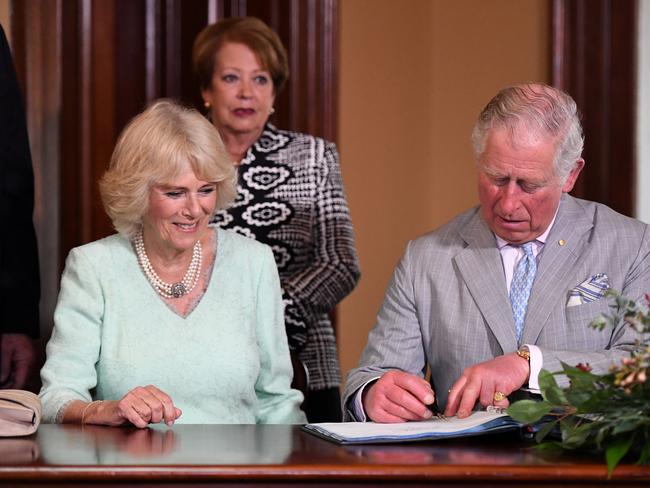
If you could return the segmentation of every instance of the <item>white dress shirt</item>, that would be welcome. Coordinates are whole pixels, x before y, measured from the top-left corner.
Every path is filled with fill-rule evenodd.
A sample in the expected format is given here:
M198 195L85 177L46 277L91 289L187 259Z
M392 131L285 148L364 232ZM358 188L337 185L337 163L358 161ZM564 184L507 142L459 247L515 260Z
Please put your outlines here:
M504 271L508 295L509 295L514 272L517 266L524 255L523 249L520 246L512 245L495 234L497 245L501 255ZM530 372L529 376L528 389L535 393L539 393L539 386L538 379L539 373L543 366L543 355L541 351L537 346L530 344L523 344L530 351ZM532 243L532 250L538 264L540 254L544 247L549 233L555 221L559 205L551 222L543 234L537 237Z

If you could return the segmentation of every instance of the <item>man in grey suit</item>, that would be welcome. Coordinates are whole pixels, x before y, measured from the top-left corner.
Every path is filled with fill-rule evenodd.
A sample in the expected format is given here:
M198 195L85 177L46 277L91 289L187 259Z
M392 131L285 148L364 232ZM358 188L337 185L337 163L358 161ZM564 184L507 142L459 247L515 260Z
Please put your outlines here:
M546 85L534 83L505 88L492 99L478 117L472 136L476 159L480 205L460 215L442 227L409 243L392 279L358 368L350 371L343 400L346 419L397 422L430 418L433 402L447 415L468 416L477 405L508 406L508 395L521 388L536 388L540 368L558 372L562 361L570 364L589 363L596 372L603 372L635 346L636 334L628 327L598 331L588 326L591 320L609 308L604 293L610 287L633 299L650 291L650 241L646 224L619 214L601 204L577 199L568 195L585 163L582 158L583 136L575 103L567 94ZM428 367L431 373L431 384L423 378Z

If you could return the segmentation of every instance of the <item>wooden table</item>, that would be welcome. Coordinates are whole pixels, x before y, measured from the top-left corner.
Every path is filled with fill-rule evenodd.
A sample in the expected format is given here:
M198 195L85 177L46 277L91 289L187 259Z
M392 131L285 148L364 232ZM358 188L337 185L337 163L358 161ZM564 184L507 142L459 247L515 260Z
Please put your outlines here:
M588 456L566 455L551 457L533 449L530 442L520 440L514 433L433 442L355 446L340 446L305 433L298 426L275 425L177 425L172 428L158 427L148 429L41 425L37 433L29 438L0 439L0 486L50 486L54 485L101 486L108 484L127 486L191 486L239 486L243 485L344 487L373 486L554 486L595 486L604 484L650 487L650 468L626 464L617 468L611 481L606 481L606 469L602 461Z

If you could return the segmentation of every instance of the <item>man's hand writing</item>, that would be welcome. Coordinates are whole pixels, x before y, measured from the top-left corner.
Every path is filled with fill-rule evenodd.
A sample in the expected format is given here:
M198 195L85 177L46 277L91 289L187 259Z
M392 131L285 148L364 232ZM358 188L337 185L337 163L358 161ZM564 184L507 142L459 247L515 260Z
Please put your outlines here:
M432 418L432 413L428 406L434 403L434 394L428 382L422 378L411 374L399 371L389 371L364 391L363 402L364 409L370 419L376 422L389 423L396 423L411 420L422 420Z
M457 415L460 419L469 416L478 400L482 406L492 405L500 407L506 407L510 404L507 399L495 400L495 392L501 392L507 396L519 388L528 380L530 369L527 361L514 353L510 353L485 362L476 364L465 369L462 375L453 385L449 392L445 415L450 416Z

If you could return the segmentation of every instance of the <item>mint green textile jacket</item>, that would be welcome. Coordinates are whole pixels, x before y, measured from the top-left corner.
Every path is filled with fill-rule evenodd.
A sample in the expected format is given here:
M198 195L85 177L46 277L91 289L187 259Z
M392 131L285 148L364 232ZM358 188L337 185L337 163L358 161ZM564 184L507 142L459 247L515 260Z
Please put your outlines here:
M183 413L176 422L194 424L221 423L305 423L304 414L299 409L303 394L290 388L292 372L283 316L283 307L277 268L270 248L253 240L222 229L214 229L217 239L215 262L205 293L190 314L183 318L173 311L153 289L141 269L130 241L118 234L73 249L67 259L54 318L54 330L46 349L47 359L41 373L43 384L40 394L45 422L55 422L62 411L73 400L118 400L136 386L154 385L168 394Z

